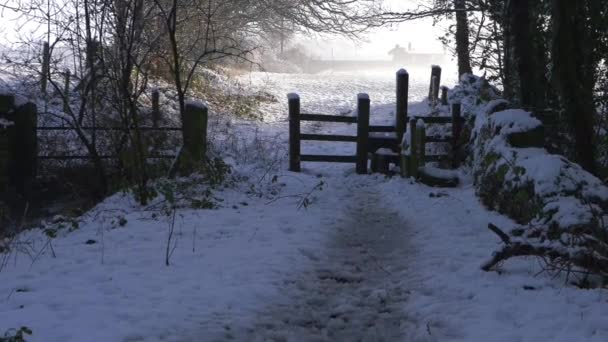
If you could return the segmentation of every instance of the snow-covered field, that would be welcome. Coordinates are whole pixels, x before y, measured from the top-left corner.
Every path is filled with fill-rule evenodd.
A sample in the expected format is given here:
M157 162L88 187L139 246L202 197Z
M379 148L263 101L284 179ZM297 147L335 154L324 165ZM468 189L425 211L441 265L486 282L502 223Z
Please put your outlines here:
M228 158L244 181L213 193L221 207L215 210L180 209L176 214L170 267L164 263L171 218L135 206L127 195L115 194L82 218L78 229L49 241L39 230L20 235L21 253L7 255L0 276L0 332L26 325L34 331L30 341L437 341L608 341L608 295L601 290L582 290L538 273L538 266L533 259L509 262L502 267L502 274L483 272L478 268L500 241L485 228L489 222L505 228L513 224L507 218L486 210L477 200L469 180L456 189L433 189L406 179L355 175L353 165L303 163L303 173L289 173L283 157L275 182L259 182L267 178L266 169L239 162L239 157ZM287 145L286 92L299 92L304 112L353 114L356 93L369 92L372 102L372 122L392 122L394 101L394 71L379 72L325 73L318 75L294 75L257 73L241 76L242 83L275 95L280 102L264 104L265 124L238 123L232 127L243 137L252 137L255 129L263 137L276 137L275 147L284 158ZM430 69L410 70L410 101L417 101L426 94ZM302 151L345 154L354 147L330 143L316 144L307 142ZM306 130L354 133L354 125L314 125L303 126ZM425 104L410 103L410 113L423 114L429 111ZM447 86L454 83L444 69ZM310 201L306 208L299 207L303 200Z

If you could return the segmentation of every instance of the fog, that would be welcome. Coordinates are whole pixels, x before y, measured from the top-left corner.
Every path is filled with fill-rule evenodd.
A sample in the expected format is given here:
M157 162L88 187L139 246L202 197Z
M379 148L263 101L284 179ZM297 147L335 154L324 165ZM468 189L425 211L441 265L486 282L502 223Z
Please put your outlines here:
M391 56L387 53L398 44L403 47L411 46L412 52L417 53L444 53L444 45L437 39L445 33L443 27L433 26L432 20L424 20L402 23L391 27L376 29L357 40L349 39L342 37L317 37L299 34L294 40L292 44L301 44L306 48L308 53L325 60L390 60Z

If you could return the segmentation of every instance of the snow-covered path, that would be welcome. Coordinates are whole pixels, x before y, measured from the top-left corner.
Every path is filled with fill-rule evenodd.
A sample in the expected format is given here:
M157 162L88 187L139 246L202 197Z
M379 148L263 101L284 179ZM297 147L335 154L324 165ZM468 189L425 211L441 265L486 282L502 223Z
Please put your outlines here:
M236 339L247 341L404 341L407 316L404 309L408 291L404 284L407 279L408 246L406 235L407 227L396 211L379 206L381 195L369 185L351 189L352 195L339 211L337 221L322 228L331 236L325 246L320 246L319 250L301 251L310 261L310 265L304 272L289 274L281 291L290 301L270 304L257 314L258 318L249 333Z

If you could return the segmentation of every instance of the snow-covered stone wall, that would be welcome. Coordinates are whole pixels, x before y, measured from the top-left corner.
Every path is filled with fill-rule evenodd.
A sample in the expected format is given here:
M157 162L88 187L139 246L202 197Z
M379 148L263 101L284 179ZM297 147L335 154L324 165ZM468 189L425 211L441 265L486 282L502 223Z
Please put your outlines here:
M510 233L514 236L532 239L575 254L579 248L599 243L608 244L608 227L605 223L608 218L608 187L597 178L563 156L549 153L544 147L544 132L542 124L532 113L519 109L512 109L508 102L499 98L498 91L481 78L466 74L450 94L451 101L461 101L471 134L469 145L470 162L473 172L477 194L485 205L506 215L522 225Z

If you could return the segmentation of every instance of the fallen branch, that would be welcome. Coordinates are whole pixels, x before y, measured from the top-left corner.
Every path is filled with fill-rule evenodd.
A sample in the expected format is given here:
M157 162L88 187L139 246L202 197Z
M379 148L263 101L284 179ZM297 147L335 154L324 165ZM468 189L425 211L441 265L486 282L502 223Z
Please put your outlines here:
M510 237L496 226L491 223L488 224L488 229L489 229L497 235L498 235L501 240L506 244L508 245L511 244Z

